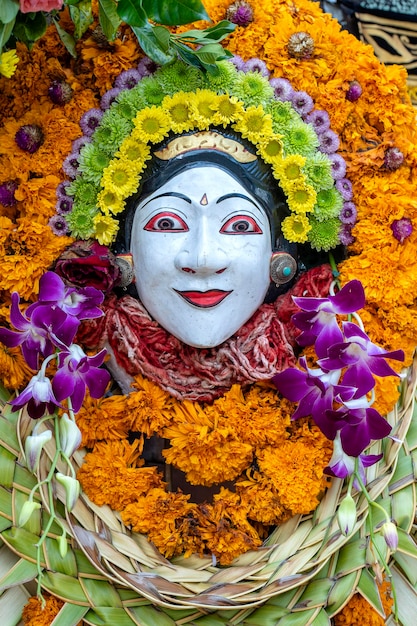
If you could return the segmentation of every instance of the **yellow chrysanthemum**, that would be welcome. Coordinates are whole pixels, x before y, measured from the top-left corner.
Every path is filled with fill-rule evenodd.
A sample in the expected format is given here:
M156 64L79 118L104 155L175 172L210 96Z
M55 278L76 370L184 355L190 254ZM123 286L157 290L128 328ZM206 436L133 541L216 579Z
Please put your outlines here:
M166 96L163 100L161 106L169 115L171 122L171 128L173 132L178 133L186 132L194 127L194 122L192 110L190 104L190 93L178 92L171 96Z
M217 101L217 112L215 118L216 125L226 127L240 117L244 111L243 104L237 97L225 94L223 95L219 95Z
M140 110L137 114L134 120L134 125L137 131L136 135L141 141L146 142L158 143L160 141L166 136L171 128L171 121L167 112L156 106L153 106Z
M5 52L0 55L0 73L7 78L9 78L15 73L17 64L18 64L19 60L15 50L11 50L6 52Z
M285 190L287 194L288 202L290 209L297 213L304 213L311 212L313 209L316 201L317 193L311 185L300 184Z
M101 214L97 214L93 219L95 229L94 236L102 245L110 245L113 241L118 231L119 227L118 221L108 216Z
M201 89L203 90L198 90L193 94L189 94L190 98L190 104L193 114L194 122L201 130L208 129L215 121L216 114L218 109L218 95L207 89Z
M131 162L126 159L113 159L108 166L103 171L103 175L101 180L101 184L104 189L113 193L120 198L125 198L129 196L137 190L139 182L138 175L134 166Z
M307 240L307 235L311 228L308 218L304 215L296 214L292 214L284 219L281 225L283 235L288 241L296 243L305 243Z
M306 178L302 169L306 162L306 158L297 154L290 155L282 159L274 165L273 169L274 171L274 176L279 180L281 185L284 189L288 189L292 186L299 185L304 182Z
M110 213L114 215L121 213L125 207L125 200L112 191L108 189L104 189L97 195L97 205L101 210L103 214L107 215Z
M116 157L119 157L129 161L135 165L136 171L140 168L142 171L145 161L151 158L150 150L150 146L146 143L138 139L138 132L134 129L131 135L123 141L119 149L115 154Z
M264 161L272 165L273 167L273 173L274 177L279 178L275 173L275 166L278 166L282 161L282 157L283 145L281 135L273 134L266 139L261 141L258 146L258 153Z
M259 106L250 106L236 122L233 126L234 129L241 133L242 137L249 139L252 143L259 143L269 137L272 133L272 119L270 115L266 113L260 104Z

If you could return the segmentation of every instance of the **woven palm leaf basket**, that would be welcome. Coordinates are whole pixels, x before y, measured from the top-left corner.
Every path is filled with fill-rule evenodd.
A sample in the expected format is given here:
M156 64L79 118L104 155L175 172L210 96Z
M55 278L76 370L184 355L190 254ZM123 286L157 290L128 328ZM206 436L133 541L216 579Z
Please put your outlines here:
M205 626L414 625L417 608L417 395L417 126L404 66L384 66L370 47L347 32L310 0L211 0L186 3L172 15L164 3L95 1L19 3L8 0L0 10L2 55L0 61L0 611L2 626ZM223 390L214 401L174 398L169 385L138 373L129 392L124 394L106 372L101 309L125 295L125 257L119 262L111 249L122 210L148 160L147 148L172 133L206 133L215 110L217 131L231 124L273 168L292 210L282 230L289 241L311 251L289 293L278 296L279 314L294 340L294 355L271 381L271 375ZM293 313L309 317L306 294L342 316L336 322L346 335L360 326L373 381L369 388L354 378L369 404L351 408L340 389L332 416L337 421L344 403L346 424L323 433L313 407L292 421L297 402L279 381L311 373L315 358L311 343L302 348ZM92 304L77 329L76 341L92 373L79 406L77 392L55 385L54 395L35 396L34 383L59 376L67 361L50 362L56 351L66 354L65 333L55 334L50 352L29 327L36 318L43 338L51 336L59 306L79 306L75 293L87 294ZM165 476L141 459L144 443L154 434L167 441ZM346 454L342 431L360 439L365 429L367 439L359 454ZM191 502L190 484L216 489L212 500ZM45 294L51 284L76 298L52 306ZM170 490L166 486L179 468L189 480ZM113 185L109 172L124 177L125 195ZM31 355L35 346L42 356L40 373ZM303 200L294 199L294 177L299 182ZM107 210L110 195L119 210ZM162 30L149 30L155 23L168 25ZM310 263L312 248L321 260Z

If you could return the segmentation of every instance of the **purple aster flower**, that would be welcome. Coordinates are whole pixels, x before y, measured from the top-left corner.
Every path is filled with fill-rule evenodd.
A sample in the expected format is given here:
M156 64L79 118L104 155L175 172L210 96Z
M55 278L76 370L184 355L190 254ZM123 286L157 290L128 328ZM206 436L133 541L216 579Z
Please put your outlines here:
M66 198L68 197L66 191L70 184L70 182L65 180L58 184L56 191L57 198Z
M334 153L329 155L329 157L332 163L332 175L335 180L339 180L345 177L346 173L346 163L343 157L338 154Z
M335 428L340 431L340 439L343 450L348 456L358 457L369 445L372 440L379 440L384 438L389 435L392 429L389 423L374 408L370 407L367 398L365 397L358 400L347 402L339 409L335 411L331 410L326 412L326 419L333 422Z
M55 272L47 272L40 278L40 284L38 302L29 306L27 310L28 314L41 306L58 306L63 312L69 316L73 316L79 320L99 318L104 314L98 306L102 303L104 296L102 292L93 287L86 287L77 289L72 287L66 287L62 279Z
M351 225L347 224L342 224L338 233L340 242L343 246L348 246L352 244L355 240L355 239L352 234L352 229Z
M235 24L239 26L244 27L248 26L248 24L252 22L254 18L253 14L253 10L250 4L244 0L237 0L232 4L230 5L226 12L226 19Z
M159 67L157 63L153 60L146 56L139 61L137 67L137 71L141 74L141 78L147 76L154 74Z
M312 110L314 105L313 100L306 92L302 91L295 91L291 97L291 101L294 109L303 117L304 117Z
M60 353L58 359L58 369L54 377L52 385L55 396L59 401L70 398L74 412L78 412L82 405L87 387L92 398L99 398L103 395L108 383L110 380L110 375L108 371L100 368L106 355L106 350L104 349L94 356L88 357L78 345L74 344L68 350Z
M336 185L335 185L337 189L340 193L345 201L349 201L352 199L353 195L352 183L348 179L344 178L336 180Z
M53 414L56 408L60 406L59 402L56 398L53 391L50 380L45 376L43 370L34 376L26 387L19 396L10 402L14 411L18 411L26 405L29 416L34 419L38 419L42 417L46 411L50 414Z
M68 177L73 179L77 176L78 172L78 168L79 162L78 164L79 152L71 152L65 159L62 164L62 168L64 172Z
M15 135L15 141L18 147L23 150L32 154L38 150L44 141L44 135L41 127L34 124L21 126Z
M351 102L355 102L359 99L362 94L362 88L360 84L357 80L355 80L350 83L348 90L346 94L346 98Z
M18 183L15 181L8 181L0 185L0 203L5 207L11 207L16 205L17 201L14 194L18 187Z
M80 120L80 126L84 134L89 137L93 135L101 120L103 116L103 111L96 108L92 108L83 114Z
M240 71L244 71L245 65L245 61L238 55L233 55L233 57L229 58L229 62L235 65L236 69Z
M274 89L274 96L277 100L284 101L290 101L294 93L291 83L287 79L283 78L272 78L269 82L271 87Z
M53 103L59 105L63 105L67 103L71 100L73 94L73 90L67 82L59 80L54 80L51 84L48 89L48 93L49 97Z
M307 115L306 120L308 123L312 124L317 133L323 132L330 128L330 120L329 116L327 112L323 110L313 110Z
M404 160L404 156L402 152L396 147L391 147L386 150L384 157L384 164L385 168L391 171L395 171L403 164Z
M339 432L334 439L333 448L333 453L328 466L325 468L324 473L328 475L344 479L350 476L355 472L356 458L350 456L345 453L342 447ZM359 476L364 484L366 484L365 468L373 465L379 461L383 455L382 453L378 455L370 455L360 454L357 458ZM355 488L360 489L359 483L355 479L354 484Z
M72 197L66 196L62 196L58 198L56 205L56 212L60 215L66 215L72 211L74 201Z
M411 220L408 218L404 218L392 221L391 227L394 237L402 244L406 238L407 238L412 234L413 230L413 226Z
M323 153L327 154L331 154L337 151L340 145L340 141L338 135L332 130L328 129L318 135L319 140L320 144L320 149Z
M43 306L31 305L26 312L27 316L22 315L19 306L20 299L18 293L14 292L11 296L10 320L16 331L0 327L0 341L8 347L21 346L22 353L28 365L34 370L38 369L39 356L47 357L55 351L55 347L65 347L71 344L79 325L79 321L74 317L69 316L57 306ZM28 311L32 306L32 311Z
M343 378L343 385L357 387L356 399L365 395L375 386L374 375L382 377L389 376L398 376L397 372L390 367L385 359L392 359L404 362L404 353L401 349L388 352L371 342L367 334L357 325L351 322L344 322L342 326L346 341L339 343L335 342L327 348L327 356L318 360L318 364L324 371L337 370L346 368Z
M100 106L102 110L106 110L110 108L113 103L115 102L117 97L122 90L120 88L116 87L115 87L104 93L104 94L101 99Z
M83 147L89 143L91 143L91 137L83 136L73 141L72 146L72 153L74 154L78 154L79 156L80 151Z
M260 73L262 76L269 77L270 73L264 61L260 59L255 57L256 58L249 59L244 65L243 71L247 72L251 71Z
M58 236L66 236L69 232L69 227L65 219L62 215L54 215L49 220L48 224L54 234Z
M344 202L343 206L340 213L339 218L342 223L343 224L351 226L355 224L357 217L357 210L355 204L352 202Z
M121 90L125 89L129 90L136 86L139 81L141 80L142 76L140 72L137 69L131 68L120 73L117 77L115 81L115 87Z
M343 341L343 336L336 319L336 314L350 314L364 307L365 297L363 286L359 280L353 280L348 283L337 293L326 298L293 297L295 304L303 310L293 315L292 320L295 326L302 331L297 340L300 345L305 346L314 344L318 358L327 356L327 348L332 345Z

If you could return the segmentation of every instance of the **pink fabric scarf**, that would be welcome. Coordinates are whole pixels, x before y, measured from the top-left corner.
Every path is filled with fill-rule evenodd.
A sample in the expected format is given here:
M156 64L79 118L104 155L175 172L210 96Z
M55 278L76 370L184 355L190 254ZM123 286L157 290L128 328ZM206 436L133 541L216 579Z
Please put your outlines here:
M129 296L118 298L113 295L105 302L103 317L84 324L79 339L89 347L98 349L108 344L112 350L118 366L132 376L142 374L179 399L187 399L195 401L212 401L223 394L235 383L243 385L258 381L271 379L274 374L296 363L295 345L297 332L291 322L291 316L297 309L292 300L292 295L320 297L327 296L332 278L330 266L324 265L312 269L302 275L295 286L287 293L279 297L273 304L263 304L247 323L233 336L216 348L200 349L186 345L170 334L152 319L139 301Z

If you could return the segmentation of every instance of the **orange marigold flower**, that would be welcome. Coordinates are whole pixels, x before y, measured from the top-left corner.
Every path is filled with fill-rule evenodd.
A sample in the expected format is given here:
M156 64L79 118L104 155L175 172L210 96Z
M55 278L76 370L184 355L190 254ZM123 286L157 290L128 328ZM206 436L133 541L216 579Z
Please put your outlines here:
M171 409L173 404L173 399L169 394L154 383L140 376L137 376L132 386L138 390L133 392L124 398L126 409L130 415L132 431L141 431L148 437L157 432L168 425L171 419L172 415Z
M82 434L82 445L88 448L92 448L97 441L110 440L121 440L126 438L130 428L131 418L126 408L126 397L122 395L114 395L98 399L93 399L88 393L84 400L83 405L77 415L77 422Z
M49 626L57 615L64 604L64 601L54 596L47 594L45 594L43 598L44 602L44 607L41 598L35 596L30 598L29 599L22 612L22 619L25 626Z
M22 355L20 347L12 348L8 348L2 344L0 344L0 379L2 383L7 389L18 390L28 383L34 373L29 367Z
M155 467L138 467L141 463L140 457L141 449L141 442L137 440L131 444L124 440L120 442L111 441L98 443L92 452L87 454L83 465L80 469L77 476L85 492L92 501L99 505L107 504L114 510L122 510L151 489L162 487L163 482Z

